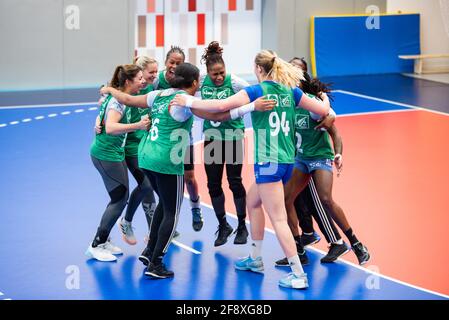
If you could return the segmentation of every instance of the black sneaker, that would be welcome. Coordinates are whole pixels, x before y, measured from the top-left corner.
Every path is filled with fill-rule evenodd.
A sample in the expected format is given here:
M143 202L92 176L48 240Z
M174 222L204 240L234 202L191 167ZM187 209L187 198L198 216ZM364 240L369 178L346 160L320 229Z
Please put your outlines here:
M241 224L243 225L239 225L235 232L233 232L237 234L236 235L234 240L234 244L238 245L242 245L247 243L247 239L249 234L247 228L245 224Z
M314 231L312 235L307 235L303 234L301 237L301 240L302 244L304 247L318 243L321 239L321 237L315 232Z
M158 265L152 264L154 263L150 263L148 266L146 272L145 270L145 275L149 276L155 279L161 279L170 278L174 277L174 272L166 269L165 265L162 263Z
M300 259L302 265L304 266L309 264L309 259L305 250L301 253L303 254L298 253L298 255ZM284 258L279 260L275 262L275 266L280 267L289 267L289 263L287 258L286 257Z
M357 257L359 264L362 265L366 264L369 261L370 257L368 250L362 243L358 242L352 246L352 248L354 252Z
M332 243L329 250L328 254L321 259L321 263L331 263L335 261L340 257L350 251L349 250L349 249L345 242L341 243L343 244L338 244Z
M192 226L195 232L198 232L202 229L203 225L203 219L202 215L201 208L192 208Z
M152 254L150 252L148 248L145 248L141 255L140 255L138 259L146 266L148 266L151 260L151 258Z
M216 247L224 245L227 241L228 237L233 233L233 229L229 224L229 223L224 224L226 225L219 225L218 229L216 233L217 237L215 241L214 246Z

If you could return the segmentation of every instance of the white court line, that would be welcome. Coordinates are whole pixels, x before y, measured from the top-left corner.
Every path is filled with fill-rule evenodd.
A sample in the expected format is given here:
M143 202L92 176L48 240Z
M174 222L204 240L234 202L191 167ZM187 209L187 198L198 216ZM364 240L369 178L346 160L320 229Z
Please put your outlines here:
M59 114L52 113L54 114L50 114L49 113L48 118L53 118L57 116Z
M15 125L19 123L19 121L13 121L8 124L12 125Z
M449 114L444 112L434 110L422 107L404 103L401 103L385 99L378 98L366 95L356 93L348 91L342 90L334 90L333 92L341 93L343 94L350 95L366 99L385 103L404 107L411 108L416 110L425 111L436 114L440 115L449 116Z
M31 105L13 106L9 106L1 107L0 105L0 110L14 109L18 109L37 108L45 108L64 107L81 106L98 105L98 100L97 102L77 103L56 104L51 104L35 105Z
M8 125L6 124L2 123L4 124L0 124L0 128L5 127Z
M203 254L201 252L194 249L190 247L175 240L172 240L172 243L179 247L180 247L193 253L197 255Z
M22 122L25 123L30 122L33 120L30 118L26 118L28 119L23 119Z
M417 286L399 280L373 271L360 266L353 263L340 258L339 261L353 267L365 272L390 281L418 290L435 295L448 299L449 299L449 296L447 295L430 290ZM306 248L312 250L322 255L326 255L327 253L321 250L308 246L310 247ZM227 215L237 220L238 219L236 215L228 212L226 212ZM275 235L274 230L266 227L265 231ZM202 205L213 210L213 207L201 201L201 205ZM249 224L248 220L246 223ZM189 196L184 196L187 197Z
M68 115L72 113L69 111L64 111L66 112L61 112L61 115Z
M85 111L84 109L78 109L73 112L77 113L81 113Z
M11 301L13 299L9 298L5 298L7 299L3 299L3 301Z
M0 291L0 296L1 296L5 294Z
M44 116L38 116L33 119L37 120L41 120L45 118Z
M94 111L98 109L98 107L92 107L87 110L91 111Z

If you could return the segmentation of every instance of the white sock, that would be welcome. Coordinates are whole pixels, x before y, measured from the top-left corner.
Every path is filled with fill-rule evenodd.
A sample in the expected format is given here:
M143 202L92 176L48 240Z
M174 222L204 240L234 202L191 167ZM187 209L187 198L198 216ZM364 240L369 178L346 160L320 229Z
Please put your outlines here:
M194 200L193 202L191 198L190 200L190 205L192 209L195 208L200 208L200 197L199 195L197 201L194 202Z
M292 272L297 276L301 276L304 272L298 255L296 255L287 259L290 265Z
M251 253L250 255L252 259L257 259L255 258L261 257L261 253L263 240L254 240L251 246Z

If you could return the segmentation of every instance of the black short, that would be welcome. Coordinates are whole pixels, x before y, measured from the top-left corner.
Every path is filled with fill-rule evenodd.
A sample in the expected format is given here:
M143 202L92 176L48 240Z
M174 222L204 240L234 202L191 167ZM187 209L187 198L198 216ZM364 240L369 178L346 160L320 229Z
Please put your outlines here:
M190 145L187 149L186 151L184 163L184 170L187 171L193 171L194 169L194 146L192 145Z

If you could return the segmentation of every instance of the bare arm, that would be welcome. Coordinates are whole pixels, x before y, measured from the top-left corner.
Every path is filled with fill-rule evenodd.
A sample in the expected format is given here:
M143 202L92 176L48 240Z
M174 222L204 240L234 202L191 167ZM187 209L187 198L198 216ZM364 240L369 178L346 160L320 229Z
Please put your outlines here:
M141 108L148 108L147 99L147 95L133 96L123 92L111 87L104 87L100 90L102 94L111 94L118 102L127 106Z
M149 119L145 118L140 121L136 123L130 124L125 124L119 123L122 118L122 114L115 110L109 110L107 115L106 126L106 133L110 135L120 135L126 133L133 132L137 130L148 130L150 123Z
M192 97L185 95L178 95L172 100L171 105L176 105L187 106L193 109L201 110L211 112L225 112L230 110L250 103L250 100L246 92L247 91L242 90L236 94L226 99L220 100L193 100L193 103L190 105Z
M102 128L100 121L100 117L98 115L96 118L94 130L96 134L101 134Z
M326 94L322 94L321 97L322 101L314 98L311 98L305 94L303 94L298 106L302 107L302 108L322 116L327 116L330 110L330 104L329 99Z
M336 154L342 154L343 150L343 145L342 138L337 128L334 123L328 131L331 137L333 142L334 148Z

